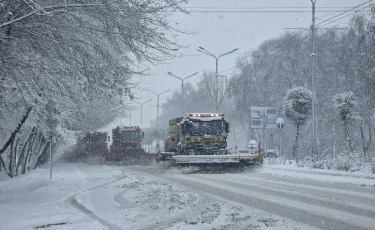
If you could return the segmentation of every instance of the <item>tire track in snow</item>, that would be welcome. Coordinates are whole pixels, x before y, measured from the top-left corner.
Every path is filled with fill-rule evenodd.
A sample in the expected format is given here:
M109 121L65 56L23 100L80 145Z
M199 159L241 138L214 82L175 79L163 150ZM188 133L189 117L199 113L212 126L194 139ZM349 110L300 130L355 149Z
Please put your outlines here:
M187 187L193 189L208 193L208 194L250 206L256 208L307 224L316 227L323 229L337 229L344 230L367 229L375 229L375 226L373 225L374 219L369 218L327 208L296 201L275 196L270 196L266 194L245 189L222 183L213 182L212 178L205 179L184 175L164 175L166 174L158 176L170 181Z
M310 179L306 179L296 178L280 175L277 175L266 172L258 171L260 172L250 173L252 174L248 173L241 174L241 176L246 177L250 179L257 179L262 178L266 180L279 182L280 181L289 182L287 183L296 184L302 184L314 186L327 188L342 189L349 191L371 194L375 196L375 188L373 187L363 187L349 183L345 184L339 183L332 183L319 181L315 181ZM287 170L279 170L282 171L287 172ZM346 177L344 176L336 176L339 177ZM304 173L302 172L301 172L295 171L299 173ZM374 187L375 185L375 179L374 181Z
M175 223L183 219L192 219L196 217L196 214L200 212L200 207L204 207L208 206L209 202L209 198L207 195L200 193L197 198L198 198L197 202L189 207L182 211L168 216L162 214L162 212L158 211L153 212L151 218L142 219L146 226L143 227L137 226L137 229L148 230L163 229L172 227ZM114 201L122 205L131 205L135 206L140 205L135 202L128 200L125 196L126 193L130 191L124 190L114 195ZM149 181L145 181L142 176L137 176L138 181L140 182L139 187L145 187ZM152 217L160 216L159 220L155 223ZM174 195L176 191L172 191L172 194L167 193L164 195ZM157 178L157 180L162 181Z
M237 180L248 181L261 184L265 186L269 186L270 184L277 185L281 187L286 187L290 189L295 189L293 190L309 193L313 192L320 196L326 196L328 195L333 198L342 198L342 199L360 203L368 205L369 204L375 207L375 195L370 194L365 192L358 192L348 191L340 186L341 187L335 188L330 187L328 188L321 186L313 186L308 184L298 183L293 183L287 182L280 180L276 181L272 180L262 179L263 175L259 175L259 177L250 177L243 175L229 176L231 175L222 175L222 177L227 178L233 180ZM211 177L217 178L215 175Z
M316 194L313 189L303 191L290 188L286 186L282 187L269 183L259 183L256 181L247 182L249 181L239 180L235 181L226 177L224 178L211 178L200 175L197 175L197 177L213 180L223 183L231 184L235 187L239 187L245 189L247 189L269 195L278 196L283 198L311 204L328 208L330 208L345 212L348 212L353 214L366 216L371 218L375 217L375 207L370 204L358 204L354 202L349 202L344 199L340 200L335 199L335 197L327 197L323 192Z
M113 224L112 224L101 218L88 209L82 204L77 201L76 196L77 196L83 193L95 190L96 189L101 188L105 186L109 185L118 181L125 178L126 177L119 177L119 178L101 185L90 188L79 192L71 196L66 200L68 203L79 211L85 214L91 218L92 219L97 221L104 226L105 226L112 230L121 230L122 228Z

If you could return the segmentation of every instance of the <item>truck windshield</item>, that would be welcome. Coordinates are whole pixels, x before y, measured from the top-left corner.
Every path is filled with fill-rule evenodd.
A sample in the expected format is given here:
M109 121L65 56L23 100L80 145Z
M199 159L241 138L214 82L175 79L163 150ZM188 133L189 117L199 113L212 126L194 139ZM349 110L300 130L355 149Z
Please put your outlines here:
M139 140L143 139L141 137L141 132L137 131L121 131L123 132L119 132L114 135L114 139L121 140Z
M86 141L95 142L105 142L107 139L107 134L105 133L88 133L86 136Z
M221 121L192 121L193 125L191 132L192 135L202 135L206 134L210 135L223 133L223 122Z

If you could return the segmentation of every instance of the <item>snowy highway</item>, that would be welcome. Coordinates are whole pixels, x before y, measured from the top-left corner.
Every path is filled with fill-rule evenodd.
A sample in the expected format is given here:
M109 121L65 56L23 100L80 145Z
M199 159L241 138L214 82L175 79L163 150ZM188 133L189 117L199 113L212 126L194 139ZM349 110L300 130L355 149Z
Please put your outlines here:
M109 165L81 164L55 164L53 180L48 180L48 167L39 169L32 173L12 179L0 179L0 229L116 229L187 229L248 229L275 230L352 229L375 229L375 177L370 174L340 173L297 171L289 168L266 165L260 169L252 169L239 172L214 173L205 171L197 171L193 168L169 169L156 165L146 166Z
M348 185L340 185L308 181L267 175L257 172L255 172L241 174L204 174L192 175L194 174L182 175L164 174L158 176L164 179L193 189L202 192L255 208L322 229L375 229L375 188L365 188Z

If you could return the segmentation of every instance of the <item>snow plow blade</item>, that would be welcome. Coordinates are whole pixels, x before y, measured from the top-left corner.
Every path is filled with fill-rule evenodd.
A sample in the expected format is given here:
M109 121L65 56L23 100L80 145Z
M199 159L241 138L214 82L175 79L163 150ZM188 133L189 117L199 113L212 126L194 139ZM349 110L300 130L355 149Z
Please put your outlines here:
M216 165L220 166L225 165L231 166L238 165L263 165L263 157L260 155L246 154L248 155L240 155L235 155L181 155L172 157L172 167L183 166L203 166L207 165L212 166Z
M156 160L157 164L159 162L171 161L172 157L172 154L174 153L168 152L160 152L162 153L158 153L156 156Z

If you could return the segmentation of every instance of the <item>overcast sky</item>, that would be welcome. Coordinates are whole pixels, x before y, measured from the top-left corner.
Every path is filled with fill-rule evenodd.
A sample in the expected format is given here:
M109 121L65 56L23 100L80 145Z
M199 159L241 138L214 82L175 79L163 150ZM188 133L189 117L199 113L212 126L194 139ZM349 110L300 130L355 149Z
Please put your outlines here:
M195 50L200 46L215 54L221 54L236 48L240 49L237 52L219 59L219 72L233 68L238 57L257 48L260 44L268 39L278 37L287 30L283 28L308 28L311 23L311 0L190 0L186 6L192 11L190 15L176 14L170 19L181 29L195 33L190 35L184 34L179 36L178 41L183 45L189 47L178 52L183 56L174 59L163 65L150 66L150 76L144 77L141 86L157 92L162 92L166 90L177 90L180 86L180 81L167 75L169 71L181 77L187 76L197 71L201 73L187 80L194 84L198 82L204 70L215 70L215 59L201 54ZM359 4L366 2L366 0L316 0L316 11L317 23L339 14L332 11L347 10L343 7L350 8ZM140 102L153 99L149 104L144 105L143 120L143 126L148 128L150 119L156 118L156 96L148 92L138 91L135 96L140 98ZM132 113L132 125L140 125L140 108ZM327 26L346 27L348 16ZM159 102L163 103L172 93L165 93ZM120 120L123 125L129 125L129 119L125 118ZM228 76L234 74L237 70L233 69L224 73ZM199 11L235 11L237 12L196 12Z

